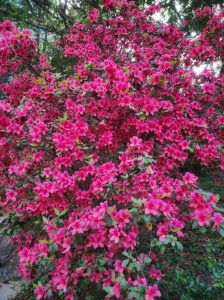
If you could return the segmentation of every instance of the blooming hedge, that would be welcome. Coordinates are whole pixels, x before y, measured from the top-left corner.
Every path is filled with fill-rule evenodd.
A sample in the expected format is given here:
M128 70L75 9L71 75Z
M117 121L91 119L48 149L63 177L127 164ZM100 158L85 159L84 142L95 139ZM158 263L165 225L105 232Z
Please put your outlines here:
M205 229L224 234L224 217L220 212L218 195L198 189L198 177L187 168L191 164L224 169L224 134L223 96L224 76L208 67L223 60L223 15L224 11L209 9L195 12L196 18L208 18L208 24L198 38L190 40L174 25L163 24L153 21L152 14L160 9L157 5L150 7L143 12L137 9L131 1L103 1L108 14L102 17L96 8L89 12L89 21L85 24L75 23L69 33L55 46L64 48L64 57L73 61L73 65L61 74L57 74L44 55L39 55L36 44L28 30L20 31L8 20L0 24L0 72L2 79L0 85L1 96L0 107L0 137L1 205L5 218L4 232L12 236L17 243L20 261L19 268L21 275L34 283L36 299L123 299L152 300L162 295L159 285L174 266L167 264L167 251L174 252L177 258L187 255L184 246L192 235L202 234ZM201 65L206 67L199 75L194 68Z

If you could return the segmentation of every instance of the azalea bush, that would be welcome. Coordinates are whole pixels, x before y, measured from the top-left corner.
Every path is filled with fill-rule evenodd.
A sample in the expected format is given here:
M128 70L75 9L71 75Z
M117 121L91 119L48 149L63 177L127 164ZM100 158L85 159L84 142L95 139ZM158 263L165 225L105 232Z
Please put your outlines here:
M185 266L190 265L194 257L191 243L198 245L199 252L205 244L207 236L224 236L224 224L223 209L217 195L199 188L197 174L191 171L191 166L224 170L224 135L223 94L224 76L210 66L223 60L223 11L208 8L195 12L195 18L208 18L208 24L198 38L190 40L174 25L169 25L153 21L152 14L159 10L159 6L152 6L143 11L137 10L131 1L102 1L109 14L102 17L97 9L90 10L88 21L84 24L75 23L68 34L54 46L64 50L64 56L68 63L61 74L53 69L46 56L40 54L29 30L19 31L9 20L0 24L1 95L0 108L1 208L5 218L2 232L12 236L18 247L20 274L33 283L35 299L123 299L152 300L167 294L166 286L171 274L175 274L177 283L188 276ZM205 66L204 71L198 74L193 70L200 65ZM210 277L208 289L216 288ZM204 274L198 274L199 282Z

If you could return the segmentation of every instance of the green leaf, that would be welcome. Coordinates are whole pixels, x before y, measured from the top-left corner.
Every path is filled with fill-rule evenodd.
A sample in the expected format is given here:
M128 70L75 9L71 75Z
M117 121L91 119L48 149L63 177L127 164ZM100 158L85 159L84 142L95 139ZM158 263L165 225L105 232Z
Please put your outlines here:
M69 209L67 209L63 210L61 213L60 211L60 216L62 216L66 214L68 210Z
M138 285L137 288L138 292L142 294L146 293L145 292L145 287L142 285Z
M39 240L39 243L42 244L48 244L48 241L46 240Z
M37 225L41 223L41 220L39 219L35 221L35 222L33 223Z
M201 229L200 227L200 231L203 235L204 234L207 232L207 228L206 227L202 227Z
M161 76L159 79L159 83L161 83L161 84L165 82L165 76Z
M122 278L121 283L120 281L120 285L122 292L125 292L127 290L128 286L127 282L125 278Z
M124 261L123 259L122 266L125 267L129 264L129 259L125 259Z
M135 214L133 215L138 215L139 213L137 208L132 208L130 211L130 213Z
M224 214L224 208L220 207L216 207L216 211L223 212Z
M194 153L194 147L189 147L188 149L190 153Z
M125 278L121 276L120 276L116 278L116 282L119 282L121 287L121 289L124 293L127 289L127 282Z
M50 288L47 292L47 296L49 300L53 295L52 290Z
M106 291L106 292L110 294L112 289L112 287L108 287L110 286L102 288Z
M120 276L116 278L116 282L121 282L124 277Z
M61 77L62 76L61 73L57 73L56 72L55 77L58 81Z
M92 65L92 63L87 63L83 66L87 69L91 69Z
M53 271L55 268L54 264L52 263L50 263L48 267L49 271Z
M132 270L134 270L134 263L130 263L129 265L129 269Z
M112 271L111 281L114 282L115 282L116 278L115 273L115 271Z
M127 251L125 251L121 253L123 254L123 255L127 257L129 257L129 255Z
M163 244L167 245L168 244L171 242L171 238L169 237L167 237L163 242Z
M165 245L164 245L160 248L160 252L163 254L164 254L166 249Z
M106 222L108 226L112 226L112 219L110 215L107 215L105 219Z
M177 241L176 240L176 245L179 250L182 251L183 251L183 246L181 242Z
M65 122L68 118L68 114L66 113L64 113L63 117L59 117L56 119L60 122Z
M220 144L218 144L217 149L222 152L224 152L224 149L222 145Z
M198 222L196 221L194 221L192 225L192 229L194 229L198 227Z
M136 292L134 291L130 291L127 296L129 300L130 299L136 298Z
M150 222L151 220L151 215L144 215L143 218L146 223Z
M49 252L56 252L58 249L58 245L55 243L53 243L53 244L49 246Z
M99 258L98 263L101 267L102 266L106 264L106 260L100 259Z
M224 229L220 227L219 232L222 237L224 237Z
M136 295L136 300L144 300L144 294L138 293Z
M139 263L135 263L135 267L138 272L140 272L141 271L141 267Z
M56 208L54 208L55 214L59 216L60 216L60 213L58 209Z
M152 262L152 259L150 257L146 257L144 260L145 263L148 264Z

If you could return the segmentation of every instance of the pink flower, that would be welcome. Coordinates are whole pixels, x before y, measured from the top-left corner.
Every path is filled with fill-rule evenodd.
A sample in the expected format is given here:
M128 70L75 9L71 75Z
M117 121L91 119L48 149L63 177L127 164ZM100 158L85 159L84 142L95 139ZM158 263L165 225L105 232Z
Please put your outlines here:
M35 295L37 296L36 299L36 300L45 299L46 299L47 295L47 293L42 284L37 285L39 286L34 290Z
M160 281L164 275L162 273L159 269L156 269L153 265L150 270L149 275L154 278L158 281Z
M144 278L137 278L133 283L134 286L143 285L141 286L146 286L147 285L146 278L142 277Z
M159 223L157 226L157 235L159 238L159 240L163 240L165 239L167 235L169 230L169 226L166 224Z
M6 193L6 198L7 200L16 201L17 192L16 192L12 190L7 190Z
M119 299L120 297L120 283L116 282L111 291L111 294L117 298Z
M106 10L110 10L112 8L116 5L117 0L102 0L102 2Z
M116 227L114 228L112 228L108 231L110 232L109 237L111 241L114 241L114 243L119 243L119 239L121 234L120 233L118 228Z
M150 214L155 215L155 216L159 214L159 203L158 199L151 196L150 196L146 202L144 204L145 212L146 214Z
M131 141L130 146L134 148L140 148L142 145L142 139L141 139L136 136L133 137L129 140Z
M216 90L216 88L215 84L211 83L207 83L205 84L204 84L203 88L202 88L205 93L214 94L215 94Z
M63 253L69 252L70 251L71 243L71 238L70 237L66 237L64 240L64 241L62 245L63 249L64 247Z
M159 290L158 291L158 286L156 285L152 286L148 286L145 297L145 300L154 300L156 296L157 297L161 297L161 294Z
M99 15L99 10L95 8L91 10L90 10L88 15L90 22L94 23L93 22L97 23L99 18L100 13Z
M195 15L199 17L203 17L210 14L212 10L211 9L210 7L206 7L202 9L199 9L199 8L194 11Z
M66 275L60 275L53 278L53 282L54 286L58 289L56 290L63 290L64 294L67 290L68 279Z
M36 260L35 255L36 254L32 251L33 250L26 247L23 247L21 251L18 252L19 258L21 263L32 263Z
M198 222L199 226L205 226L203 225L209 226L210 224L209 220L209 216L207 212L202 210L198 210L200 211L196 211L195 216L195 217Z
M184 182L184 183L189 184L195 184L197 181L198 177L191 173L187 172L187 174L186 172L183 178Z
M87 245L87 247L91 247L91 246L95 249L104 247L105 237L105 231L101 230L95 233L91 234L88 236L89 242Z
M121 209L122 210L119 210L115 216L114 217L114 218L117 222L119 226L124 227L127 223L131 222L129 220L130 217L130 214L128 210L126 208L125 210Z
M151 7L147 8L146 12L147 16L149 14L154 14L155 12L159 12L161 8L160 9L160 5L151 5L149 6Z
M221 223L222 224L224 222L224 218L221 213L214 213L213 220L214 222L214 226L216 230L218 230Z
M116 260L115 265L115 271L119 273L122 273L124 269L122 265L122 260Z
M77 234L75 233L79 233L80 234L84 232L84 226L81 221L77 220L75 220L72 224L68 225L70 226L68 227L72 229L72 235Z
M162 83L163 79L163 73L161 72L155 72L152 77L152 82L155 84Z
M64 300L74 300L74 294L75 293L71 292L69 294L65 296Z
M123 239L123 246L125 249L129 249L129 248L133 250L136 245L136 241L137 233L132 231L128 233L128 235L127 233Z

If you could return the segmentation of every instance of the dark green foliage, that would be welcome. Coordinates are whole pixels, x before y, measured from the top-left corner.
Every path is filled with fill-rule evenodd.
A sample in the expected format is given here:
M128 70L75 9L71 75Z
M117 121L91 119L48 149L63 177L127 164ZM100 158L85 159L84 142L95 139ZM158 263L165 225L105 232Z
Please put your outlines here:
M223 201L224 199L224 184L223 186L224 176L221 175L217 176L217 175L215 176L211 174L205 174L205 175L200 177L200 186L203 190L207 191L211 191L220 196L220 201ZM219 180L222 180L222 182L219 182ZM223 178L220 177L222 176Z
M10 300L34 300L35 298L33 291L33 289L32 284L28 283L29 284L25 283L27 284L23 284L20 291L15 297L11 298L8 299Z
M224 299L224 262L223 258L224 252L224 246L223 239L219 238L215 235L205 235L205 239L201 241L194 237L191 244L183 245L186 250L183 255L183 261L177 261L175 255L167 254L167 263L171 264L174 267L170 270L169 277L162 279L160 287L163 292L163 299L166 300L206 300L204 299L219 300ZM192 255L189 259L189 264L186 263L187 249L190 249Z

